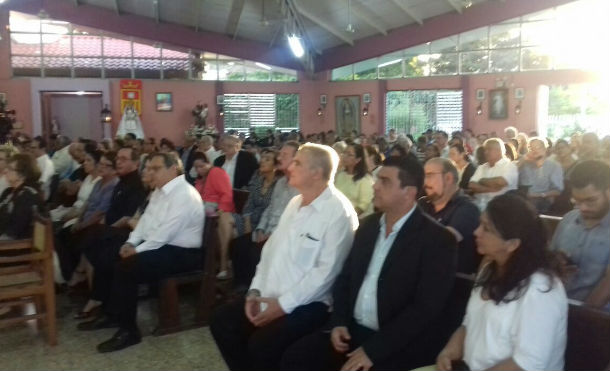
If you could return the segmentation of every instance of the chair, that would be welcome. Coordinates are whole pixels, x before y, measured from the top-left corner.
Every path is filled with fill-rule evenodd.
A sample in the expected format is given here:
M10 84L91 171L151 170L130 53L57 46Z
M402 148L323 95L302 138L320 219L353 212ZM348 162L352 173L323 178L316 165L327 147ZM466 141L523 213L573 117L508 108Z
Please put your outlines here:
M571 371L588 370L606 370L610 363L610 314L593 308L587 307L578 302L571 301L568 314L567 346L565 353L565 370Z
M546 229L548 234L549 240L552 239L555 232L558 226L562 219L562 217L553 216L549 215L545 215L541 214L540 217Z
M18 315L0 319L0 327L36 319L40 325L44 322L47 328L47 342L53 346L57 344L56 310L55 301L55 291L53 269L53 234L51 221L35 214L34 219L34 230L32 239L0 242L0 307L15 307L34 302L36 309L36 314Z
M202 242L203 262L201 270L182 273L165 278L159 283L158 314L158 327L153 331L153 335L158 336L164 335L207 325L215 301L216 277L216 253L218 242L217 226L218 222L218 216L206 216ZM179 294L178 290L180 286L197 282L201 282L195 312L194 322L187 324L183 324L180 317L179 306Z

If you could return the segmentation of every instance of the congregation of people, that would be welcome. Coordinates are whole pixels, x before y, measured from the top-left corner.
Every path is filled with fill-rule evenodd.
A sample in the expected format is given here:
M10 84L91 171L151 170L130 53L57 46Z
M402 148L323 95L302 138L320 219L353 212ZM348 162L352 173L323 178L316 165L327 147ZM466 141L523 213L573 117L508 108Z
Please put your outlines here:
M169 275L201 269L207 243L202 236L208 218L217 218L219 268L215 279L233 283L233 298L214 309L209 328L229 369L284 370L407 370L434 364L438 370L466 369L559 370L564 367L569 299L610 313L610 137L600 138L594 133L577 134L556 141L509 127L502 133L475 134L467 129L451 133L429 130L416 137L390 129L386 135L324 132L307 135L297 132L240 133L232 130L220 136L186 134L181 147L166 139L138 139L132 134L103 142L54 135L49 138L20 136L0 147L0 240L31 238L35 212L53 220L56 283L69 292L84 286L88 301L74 316L79 331L116 328L114 335L97 345L100 353L119 351L142 341L137 316L139 285L154 285ZM468 277L474 283L464 314L457 324L446 321L448 307L457 276ZM549 233L540 215L562 217L554 233ZM236 190L248 195L244 204L238 205Z

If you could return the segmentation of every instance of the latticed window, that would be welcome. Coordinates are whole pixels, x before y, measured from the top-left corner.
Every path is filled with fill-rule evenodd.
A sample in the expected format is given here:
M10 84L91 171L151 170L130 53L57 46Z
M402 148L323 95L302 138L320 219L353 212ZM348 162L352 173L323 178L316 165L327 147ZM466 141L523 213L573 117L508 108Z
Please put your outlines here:
M224 94L224 122L225 130L236 130L240 132L247 132L254 128L259 134L269 129L287 131L299 128L299 99L298 94Z
M429 129L443 130L449 133L462 129L462 91L440 90L415 90L413 91L396 91L388 92L386 96L386 130L395 129L400 133L411 134L416 136Z
M178 47L169 47L156 42L139 40L126 36L80 26L65 22L52 20L42 20L38 17L16 12L10 12L11 64L14 76L127 78L171 79L221 80L234 81L297 81L296 71L210 53L187 50L182 50Z

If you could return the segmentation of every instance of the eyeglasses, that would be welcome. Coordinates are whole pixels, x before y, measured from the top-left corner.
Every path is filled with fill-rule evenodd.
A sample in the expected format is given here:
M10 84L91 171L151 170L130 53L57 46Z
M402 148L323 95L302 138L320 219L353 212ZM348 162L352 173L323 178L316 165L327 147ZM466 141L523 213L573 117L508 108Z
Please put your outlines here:
M109 163L99 162L98 166L103 167L109 168L113 167L113 164Z

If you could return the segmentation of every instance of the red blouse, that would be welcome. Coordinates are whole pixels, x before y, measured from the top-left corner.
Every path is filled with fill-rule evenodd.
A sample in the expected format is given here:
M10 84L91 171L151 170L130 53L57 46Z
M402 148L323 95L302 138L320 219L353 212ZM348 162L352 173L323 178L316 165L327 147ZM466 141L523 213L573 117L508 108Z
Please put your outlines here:
M211 167L204 184L202 179L197 179L195 183L195 187L200 194L204 202L213 202L218 204L218 209L219 209L225 212L235 212L235 208L233 200L233 191L230 179L227 173L221 167Z

